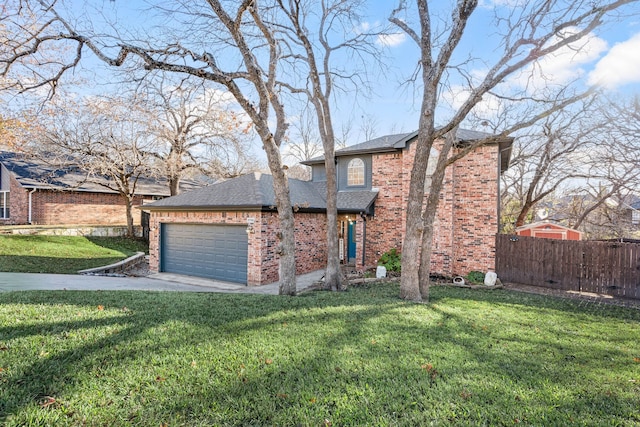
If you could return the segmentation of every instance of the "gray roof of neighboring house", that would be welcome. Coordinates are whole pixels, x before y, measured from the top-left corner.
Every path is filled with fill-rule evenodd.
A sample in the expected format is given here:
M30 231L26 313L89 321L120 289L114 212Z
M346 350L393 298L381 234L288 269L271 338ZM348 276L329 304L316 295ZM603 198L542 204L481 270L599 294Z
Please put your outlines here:
M102 184L94 178L88 181L86 175L80 169L70 167L61 169L34 158L18 153L0 151L0 162L14 177L23 187L47 190L65 190L81 192L106 193L116 193ZM164 179L160 179L144 177L139 177L136 186L136 194L147 196L170 196L168 182ZM199 183L186 180L179 185L182 191L202 187ZM103 182L107 185L108 179L104 178Z
M161 211L166 210L275 210L276 206L272 175L257 172L244 175L203 188L195 190L144 205L144 209ZM326 211L326 188L324 183L317 183L292 179L288 179L292 207L299 211ZM377 194L375 191L356 191L352 192L339 192L338 197L338 211L343 212L368 212Z
M375 153L386 152L404 149L411 140L418 136L418 131L413 132L388 135L336 150L336 157L352 155L363 153ZM497 138L496 141L500 146L500 151L507 154L502 159L502 170L506 170L508 166L513 138L509 137L499 137L489 133L478 131L458 128L456 134L458 141L463 142L469 142L484 139ZM324 156L318 156L300 163L308 165L320 163L324 161Z

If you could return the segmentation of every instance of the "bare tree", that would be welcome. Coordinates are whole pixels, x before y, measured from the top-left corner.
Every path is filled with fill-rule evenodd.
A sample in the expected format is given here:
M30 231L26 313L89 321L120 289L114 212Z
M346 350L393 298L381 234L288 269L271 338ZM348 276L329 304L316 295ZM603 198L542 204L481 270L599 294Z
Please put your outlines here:
M77 65L86 51L90 51L100 60L113 67L127 66L148 71L157 70L178 75L186 75L218 84L231 94L253 123L253 129L261 140L273 178L275 199L280 224L278 253L280 265L279 294L295 295L295 250L294 221L287 180L280 155L280 147L286 134L287 124L284 107L277 84L277 79L281 50L270 23L277 20L267 18L274 12L257 1L227 2L216 0L204 2L178 2L157 7L155 11L162 11L172 23L171 28L125 39L126 31L95 34L88 25L86 30L78 28L56 1L36 0L20 1L20 7L9 11L3 20L10 28L10 37L0 40L10 46L0 60L0 76L6 76L57 43L70 48L70 55L59 59L55 72L40 76L32 81L21 82L23 89L48 86L54 89L63 74ZM24 26L26 19L31 25Z
M374 115L370 114L362 114L359 129L361 134L364 141L368 141L373 139L379 135L378 126L378 120Z
M307 108L303 108L301 113L297 120L291 124L291 133L286 144L286 155L296 162L302 162L323 154L322 145L317 131L318 127L310 112Z
M72 171L78 178L74 185L79 186L89 184L115 192L123 199L126 208L127 236L134 236L133 206L140 178L147 177L151 174L149 153L152 149L153 142L140 124L145 122L144 108L135 101L102 98L98 99L93 98L76 105L68 100L62 105L51 105L39 117L43 125L32 135L32 142L26 149L29 153L62 170Z
M342 2L323 2L316 34L306 33L312 2L294 1L259 2L254 0L246 0L238 4L216 0L199 3L181 3L158 8L180 24L160 33L126 40L117 32L100 36L89 31L81 31L62 15L57 3L44 0L33 0L22 3L28 6L10 14L9 24L20 31L25 25L13 24L28 14L32 23L25 35L16 30L8 53L1 62L0 74L5 75L45 49L43 45L59 42L74 49L65 62L61 61L56 73L46 75L26 87L55 86L64 72L79 63L86 48L107 64L118 67L125 65L186 75L217 83L231 93L253 123L253 128L261 139L274 180L274 189L281 227L280 263L281 267L281 293L295 293L294 227L287 182L279 151L287 129L286 117L280 91L282 87L306 96L316 110L319 131L327 161L328 191L327 203L329 256L327 281L332 287L339 283L336 201L334 150L335 140L330 112L330 99L333 93L335 76L340 70L331 67L330 57L336 50L353 49L361 56L372 45L358 45L369 36L361 32L352 33L351 39L331 45L329 37L342 31L342 36L358 25L339 25L356 23L356 5L361 5L362 1ZM288 77L279 72L283 60L294 66L287 68ZM363 74L353 71L349 80L357 81ZM303 65L305 72L297 73L295 65ZM283 26L280 22L283 17L287 23ZM211 41L217 49L211 50Z
M574 111L564 110L545 118L543 122L534 126L519 134L511 161L512 169L504 176L505 188L518 203L518 210L515 214L515 227L522 226L530 212L541 201L572 179L583 179L589 177L585 166L585 153L599 144L608 144L608 141L600 141L591 134L602 124L589 119L595 114L592 107L595 97L591 97L588 102L580 106Z
M495 19L491 26L493 32L501 35L499 45L501 53L492 64L485 64L485 73L479 77L466 72L472 60L464 64L457 63L454 57L465 57L456 51L467 30L467 26L478 6L477 0L459 0L450 12L450 20L446 20L431 11L427 0L416 0L417 13L409 10L405 1L401 1L389 19L407 34L418 46L420 53L421 110L415 156L411 176L406 213L407 220L402 255L401 298L417 301L428 299L431 246L439 186L438 182L445 176L439 173L446 165L466 154L465 149L450 156L448 139L439 155L438 164L427 203L423 203L425 175L430 152L434 142L455 130L487 94L508 91L506 79L562 48L580 40L601 24L612 12L633 1L625 0L601 3L597 5L580 1L561 2L551 1L536 1L519 4L508 8L495 8ZM440 128L436 128L435 120L439 99L455 72L466 82L466 97L451 113ZM417 16L419 22L416 30L411 25L411 16ZM507 135L515 129L506 129L497 136ZM477 141L469 150L478 145L490 141ZM521 100L531 100L531 97L522 96ZM444 21L443 28L438 27Z
M229 108L231 97L200 84L195 84L189 79L183 79L177 84L161 76L158 78L147 78L138 90L138 96L143 96L148 111L155 119L148 123L149 132L156 137L157 149L151 153L160 163L160 167L168 181L171 196L180 192L180 180L187 174L195 171L219 178L229 178L251 171L256 165L248 156L250 124L242 121L243 115Z
M342 52L354 58L367 58L372 61L378 52L374 48L371 33L353 31L361 22L358 10L364 3L360 0L322 0L317 8L317 2L306 0L276 0L287 19L286 23L281 23L285 49L284 59L290 63L292 72L297 72L305 76L294 81L282 81L281 84L295 94L302 94L314 107L318 132L322 143L327 181L326 207L327 223L327 264L324 283L325 289L338 290L342 288L342 278L340 268L337 205L337 171L335 159L336 138L332 113L332 100L341 83L359 86L366 86L366 66L364 62L338 63L334 58ZM348 70L348 65L361 69Z
M557 201L552 213L555 218L565 218L567 225L577 228L591 215L604 208L610 213L615 210L605 206L609 200L621 200L638 185L638 160L637 137L631 129L635 126L633 102L623 105L596 102L596 97L590 97L570 110L561 111L545 118L544 122L527 130L527 134L520 134L512 161L512 168L503 176L506 208L514 223L505 226L521 227L531 215L531 211L542 201L548 205L553 199ZM571 203L564 203L569 198Z
M640 187L640 127L637 122L640 117L640 103L637 97L633 100L618 102L608 102L601 105L596 116L603 120L602 124L594 130L592 137L600 142L584 155L588 169L588 177L580 188L574 191L574 195L582 193L584 200L577 215L572 218L570 224L573 228L578 228L597 212L604 219L615 217L625 200ZM602 229L606 228L600 220L597 228Z

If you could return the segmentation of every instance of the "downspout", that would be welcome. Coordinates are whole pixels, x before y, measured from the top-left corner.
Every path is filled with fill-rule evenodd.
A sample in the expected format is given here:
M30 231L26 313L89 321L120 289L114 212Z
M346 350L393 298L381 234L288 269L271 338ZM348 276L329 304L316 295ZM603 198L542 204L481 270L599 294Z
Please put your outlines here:
M497 172L498 172L497 179L497 222L498 228L497 232L499 235L502 230L501 213L501 172L502 174L501 168L502 150L499 149L498 152L499 153L498 157Z
M501 168L503 152L508 150L511 148L504 148L502 149L498 149L498 153L499 153L498 157L497 168L498 175L497 180L497 220L498 228L497 233L500 234L503 230L502 226L501 217L501 176L503 172Z
M363 221L363 228L362 249L362 264L363 270L365 267L365 262L366 242L366 223L367 225L366 214L363 212L361 212L360 215Z
M33 188L28 194L28 223L31 224L32 224L32 194L36 192L37 190L37 188Z

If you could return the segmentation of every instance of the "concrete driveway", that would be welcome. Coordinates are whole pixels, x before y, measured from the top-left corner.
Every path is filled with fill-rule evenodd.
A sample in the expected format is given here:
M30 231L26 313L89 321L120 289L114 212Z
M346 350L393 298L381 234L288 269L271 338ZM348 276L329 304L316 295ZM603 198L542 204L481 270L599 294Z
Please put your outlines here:
M214 292L264 294L278 295L278 282L258 287L249 287L242 285L187 276L165 273L153 274L147 277L122 277L79 275L47 274L27 273L10 273L0 272L0 292L34 290L136 290L159 291L200 292ZM320 270L303 275L297 276L297 285L298 291L306 290L322 278L324 271Z

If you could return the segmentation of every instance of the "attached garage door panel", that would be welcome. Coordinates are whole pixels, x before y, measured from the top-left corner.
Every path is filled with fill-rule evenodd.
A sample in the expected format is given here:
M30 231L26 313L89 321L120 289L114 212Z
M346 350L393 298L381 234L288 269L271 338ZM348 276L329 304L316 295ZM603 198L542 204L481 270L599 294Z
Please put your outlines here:
M196 276L247 284L247 269L248 241L245 226L223 225L177 224L162 224L161 245L161 271L166 272Z

